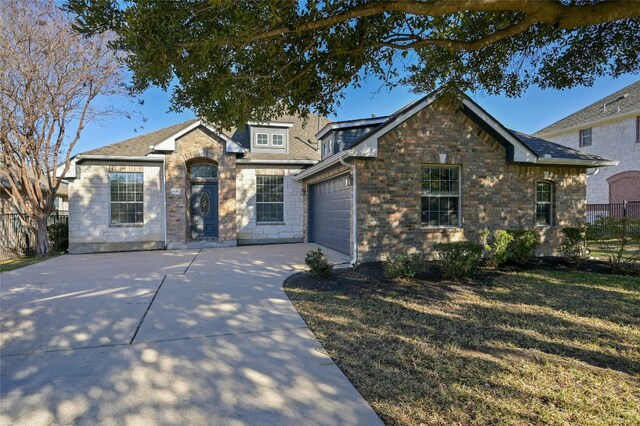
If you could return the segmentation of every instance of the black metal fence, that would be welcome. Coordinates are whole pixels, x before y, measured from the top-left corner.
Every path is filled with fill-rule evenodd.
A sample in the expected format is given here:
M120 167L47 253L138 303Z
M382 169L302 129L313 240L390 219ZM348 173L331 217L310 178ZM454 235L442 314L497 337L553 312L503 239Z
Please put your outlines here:
M636 219L640 220L640 201L626 201L622 203L606 204L587 204L586 221L589 224L593 224L598 217L627 218ZM633 228L630 232L635 235L640 234L640 222L632 223Z
M18 214L0 214L0 260L10 259L19 256L26 256L35 254L36 237L34 232L23 225ZM68 224L68 211L56 211L48 218L48 226L60 224L61 223ZM50 242L52 250L59 251L63 237L56 233L55 240Z

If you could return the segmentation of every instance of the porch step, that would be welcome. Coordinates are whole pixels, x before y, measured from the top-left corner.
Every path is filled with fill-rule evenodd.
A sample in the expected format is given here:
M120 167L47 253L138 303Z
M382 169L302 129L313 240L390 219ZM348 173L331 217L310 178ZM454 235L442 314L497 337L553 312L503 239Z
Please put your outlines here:
M197 249L208 248L236 247L237 243L235 240L220 242L209 240L203 240L201 241L192 241L185 243L169 243L167 247L168 250Z

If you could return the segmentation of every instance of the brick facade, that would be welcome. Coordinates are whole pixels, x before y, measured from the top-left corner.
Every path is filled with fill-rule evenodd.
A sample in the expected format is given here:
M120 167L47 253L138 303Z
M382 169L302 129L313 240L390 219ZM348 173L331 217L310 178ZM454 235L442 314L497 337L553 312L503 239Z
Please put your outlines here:
M540 235L541 253L552 254L556 252L561 236L561 227L575 224L579 218L584 217L585 181L585 168L536 167L507 164L506 149L482 130L461 112L443 104L434 104L420 112L381 138L378 145L378 159L357 159L357 193L358 255L359 261L376 260L408 250L429 252L434 243L467 239L477 241L479 231L485 229L534 228L535 200L535 182L545 178L555 184L555 226L536 228ZM440 154L447 154L445 164L461 165L461 228L431 229L421 225L421 171L424 164L440 164Z
M167 208L167 240L169 246L174 245L186 244L190 239L190 194L189 165L202 161L214 162L218 168L218 219L219 223L218 234L218 242L228 245L236 245L236 159L235 154L225 154L225 142L202 126L185 135L176 141L176 150L171 154L166 156L166 186Z
M609 203L622 203L625 201L640 201L640 171L626 171L614 175L608 178L607 182L609 186Z

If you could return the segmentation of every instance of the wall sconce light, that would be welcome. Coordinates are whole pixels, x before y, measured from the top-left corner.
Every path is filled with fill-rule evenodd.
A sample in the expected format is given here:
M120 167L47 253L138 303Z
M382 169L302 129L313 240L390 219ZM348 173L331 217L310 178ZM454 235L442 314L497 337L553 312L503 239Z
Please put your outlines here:
M352 187L353 185L353 179L351 175L350 175L346 177L346 186L348 187Z
M447 158L447 154L445 153L440 153L439 155L440 163L442 164L446 163Z

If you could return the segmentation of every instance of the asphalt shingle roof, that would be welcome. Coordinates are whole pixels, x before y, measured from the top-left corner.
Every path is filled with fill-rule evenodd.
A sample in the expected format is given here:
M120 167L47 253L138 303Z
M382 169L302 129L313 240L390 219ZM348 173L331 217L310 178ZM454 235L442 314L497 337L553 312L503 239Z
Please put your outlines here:
M244 157L245 159L268 160L276 161L281 160L320 160L320 151L315 135L320 129L330 122L327 118L311 114L306 122L294 116L287 116L279 117L272 121L293 124L289 131L289 149L287 154L263 154L247 152ZM134 157L145 156L153 152L150 147L170 137L196 122L196 118L119 142L81 153L81 155L97 155ZM246 149L250 148L249 131L248 126L223 132Z
M509 129L510 132L521 142L525 145L539 157L551 156L551 158L576 160L608 161L605 158L585 152L576 150L544 139L517 131Z
M554 123L534 133L534 135L542 136L578 126L588 123L610 118L631 112L640 110L640 80L621 89Z
M119 142L104 146L99 148L81 153L87 155L97 155L120 156L132 157L145 156L153 151L149 147L160 142L197 121L197 119L193 119L154 131Z

